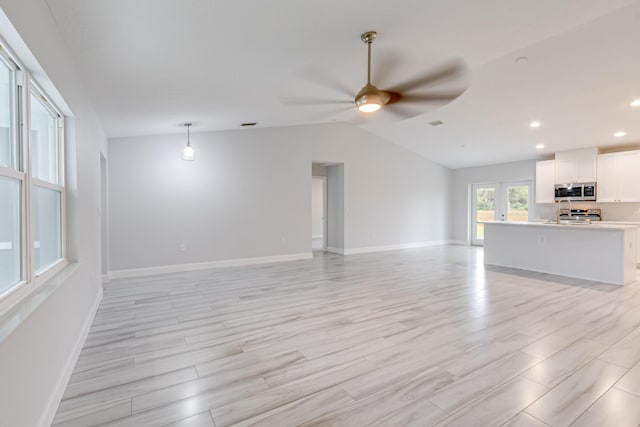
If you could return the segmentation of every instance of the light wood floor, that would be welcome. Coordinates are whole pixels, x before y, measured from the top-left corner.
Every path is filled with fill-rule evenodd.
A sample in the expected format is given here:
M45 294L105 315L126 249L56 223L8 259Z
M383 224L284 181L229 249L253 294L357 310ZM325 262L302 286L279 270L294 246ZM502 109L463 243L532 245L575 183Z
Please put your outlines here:
M218 426L243 425L280 426L306 425L379 426L429 425L476 426L541 426L545 425L636 426L640 423L640 283L619 287L514 270L483 267L482 249L462 246L443 246L422 249L349 256L317 254L313 260L203 271L115 281L110 283L55 419L55 426Z

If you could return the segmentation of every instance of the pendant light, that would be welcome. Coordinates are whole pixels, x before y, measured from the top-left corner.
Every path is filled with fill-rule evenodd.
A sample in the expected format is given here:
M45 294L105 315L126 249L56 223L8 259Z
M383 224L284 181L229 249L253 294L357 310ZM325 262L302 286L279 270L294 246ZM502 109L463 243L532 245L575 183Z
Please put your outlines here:
M183 125L187 127L187 144L184 149L183 152L182 159L186 161L194 161L194 152L193 148L190 143L190 134L189 130L192 125L192 123L186 123Z

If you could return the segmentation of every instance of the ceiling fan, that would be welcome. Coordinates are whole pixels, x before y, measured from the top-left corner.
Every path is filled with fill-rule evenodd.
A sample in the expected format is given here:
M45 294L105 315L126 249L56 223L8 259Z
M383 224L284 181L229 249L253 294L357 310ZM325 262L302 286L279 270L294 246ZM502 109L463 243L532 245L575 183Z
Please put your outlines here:
M371 81L371 58L372 44L378 35L375 31L368 31L361 35L361 39L367 46L368 51L367 74L367 84L355 95L334 82L329 81L328 75L319 75L317 70L309 75L317 83L337 89L344 94L350 97L352 101L347 99L335 100L300 98L281 98L281 102L285 105L338 105L350 104L349 110L355 105L359 111L366 113L372 113L382 109L402 118L406 119L426 112L428 106L435 104L441 106L458 98L466 89L466 84L461 88L445 91L424 93L424 89L434 84L454 80L460 80L465 75L466 67L461 61L453 61L437 69L400 84L396 85L389 90L382 90L373 85ZM403 108L403 106L412 106L415 108Z

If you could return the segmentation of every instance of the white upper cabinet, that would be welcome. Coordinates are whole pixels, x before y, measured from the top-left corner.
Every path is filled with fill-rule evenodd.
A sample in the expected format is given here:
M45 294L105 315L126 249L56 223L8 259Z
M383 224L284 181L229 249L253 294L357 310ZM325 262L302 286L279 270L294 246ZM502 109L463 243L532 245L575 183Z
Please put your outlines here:
M638 151L631 151L598 155L597 186L597 202L640 202L640 150Z
M555 164L555 160L548 160L546 161L540 161L536 162L536 185L535 189L536 203L554 203Z
M579 182L596 182L597 171L596 167L598 155L597 154L597 148L593 148L556 152L555 157L555 183L560 184Z
M616 169L617 163L617 153L611 154L603 154L598 156L597 183L597 195L596 200L599 202L616 202L618 198L618 174Z

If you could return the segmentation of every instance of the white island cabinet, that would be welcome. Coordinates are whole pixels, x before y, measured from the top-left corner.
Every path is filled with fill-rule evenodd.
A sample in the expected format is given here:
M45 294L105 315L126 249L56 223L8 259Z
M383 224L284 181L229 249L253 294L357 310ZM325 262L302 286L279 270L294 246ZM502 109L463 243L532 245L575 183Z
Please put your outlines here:
M575 225L536 223L485 222L484 257L485 264L501 266L547 273L613 284L622 285L632 282L636 279L637 238L638 228L633 225L615 225L607 224Z

